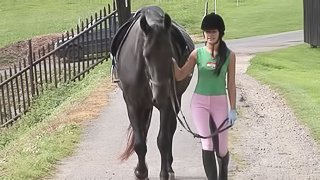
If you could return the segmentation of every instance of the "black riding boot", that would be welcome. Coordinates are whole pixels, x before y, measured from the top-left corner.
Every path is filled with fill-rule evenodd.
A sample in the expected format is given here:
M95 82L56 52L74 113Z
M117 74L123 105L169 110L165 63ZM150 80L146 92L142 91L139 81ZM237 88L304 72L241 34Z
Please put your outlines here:
M218 157L219 159L220 172L220 176L219 180L227 180L228 178L228 172L229 156L229 152L227 152L227 154L223 157Z
M202 155L204 168L206 175L208 179L209 180L218 180L217 175L217 169L215 156L213 151L202 150Z

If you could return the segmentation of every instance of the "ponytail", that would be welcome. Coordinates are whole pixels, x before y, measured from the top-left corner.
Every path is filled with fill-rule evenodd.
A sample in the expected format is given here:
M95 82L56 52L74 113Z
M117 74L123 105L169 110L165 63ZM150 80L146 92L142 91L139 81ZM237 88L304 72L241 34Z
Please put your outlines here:
M223 38L220 38L220 42L218 52L218 56L217 60L216 67L214 70L214 75L215 73L218 77L220 75L221 69L225 62L227 57L227 47L226 43L221 39ZM214 50L213 48L212 55L213 57L213 52Z

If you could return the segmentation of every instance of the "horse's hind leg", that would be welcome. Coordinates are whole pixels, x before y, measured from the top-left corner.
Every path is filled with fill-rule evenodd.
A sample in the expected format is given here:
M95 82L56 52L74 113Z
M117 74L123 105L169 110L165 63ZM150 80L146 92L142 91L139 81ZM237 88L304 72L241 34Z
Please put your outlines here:
M173 137L177 127L177 124L176 115L173 109L169 108L168 109L168 113L169 119L168 117L169 125L169 134L170 142L168 143L169 149L167 156L168 160L167 165L168 172L170 176L170 177L174 178L174 172L172 167L173 159L172 145L173 143ZM180 105L181 103L181 95L179 96L178 94L177 99ZM178 112L179 111L179 107L178 104L175 104L175 108Z
M141 107L139 108L131 106L127 106L129 118L134 132L134 149L138 157L138 163L136 167L134 172L136 177L139 179L144 179L148 177L148 169L146 165L145 158L145 157L147 150L146 141L147 133L149 128L151 115L152 111L152 107L150 108L143 108Z
M161 167L160 178L165 180L170 178L169 177L169 173L172 174L174 173L172 167L173 158L172 155L172 145L173 135L175 131L176 127L176 121L174 118L174 114L172 110L171 106L169 106L160 111L160 128L157 140L158 143L158 147L160 151L161 157Z

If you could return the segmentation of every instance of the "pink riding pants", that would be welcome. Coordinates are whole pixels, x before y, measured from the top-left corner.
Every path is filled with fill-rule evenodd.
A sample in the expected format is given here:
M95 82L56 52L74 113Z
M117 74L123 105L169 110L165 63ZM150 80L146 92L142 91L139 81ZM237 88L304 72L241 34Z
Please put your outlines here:
M191 102L191 112L194 123L198 132L202 136L208 136L211 134L209 124L210 115L212 116L215 126L218 128L228 116L228 103L226 95L212 96L201 95L194 92ZM219 153L218 155L222 157L225 156L228 150L228 134L227 130L226 130L218 134L219 140L219 149L214 149ZM203 150L207 150L211 151L215 148L211 138L206 139L201 139L202 147ZM228 124L226 123L224 127Z

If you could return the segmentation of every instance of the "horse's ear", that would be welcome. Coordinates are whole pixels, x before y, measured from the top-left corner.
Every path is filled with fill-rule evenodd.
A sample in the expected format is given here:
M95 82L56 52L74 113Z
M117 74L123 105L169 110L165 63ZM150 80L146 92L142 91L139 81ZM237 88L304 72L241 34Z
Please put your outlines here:
M166 13L165 12L165 17L164 24L167 30L168 29L171 27L171 20L170 16Z
M143 30L145 34L148 34L150 32L151 28L148 23L145 16L143 14L140 20L140 26L142 30Z

